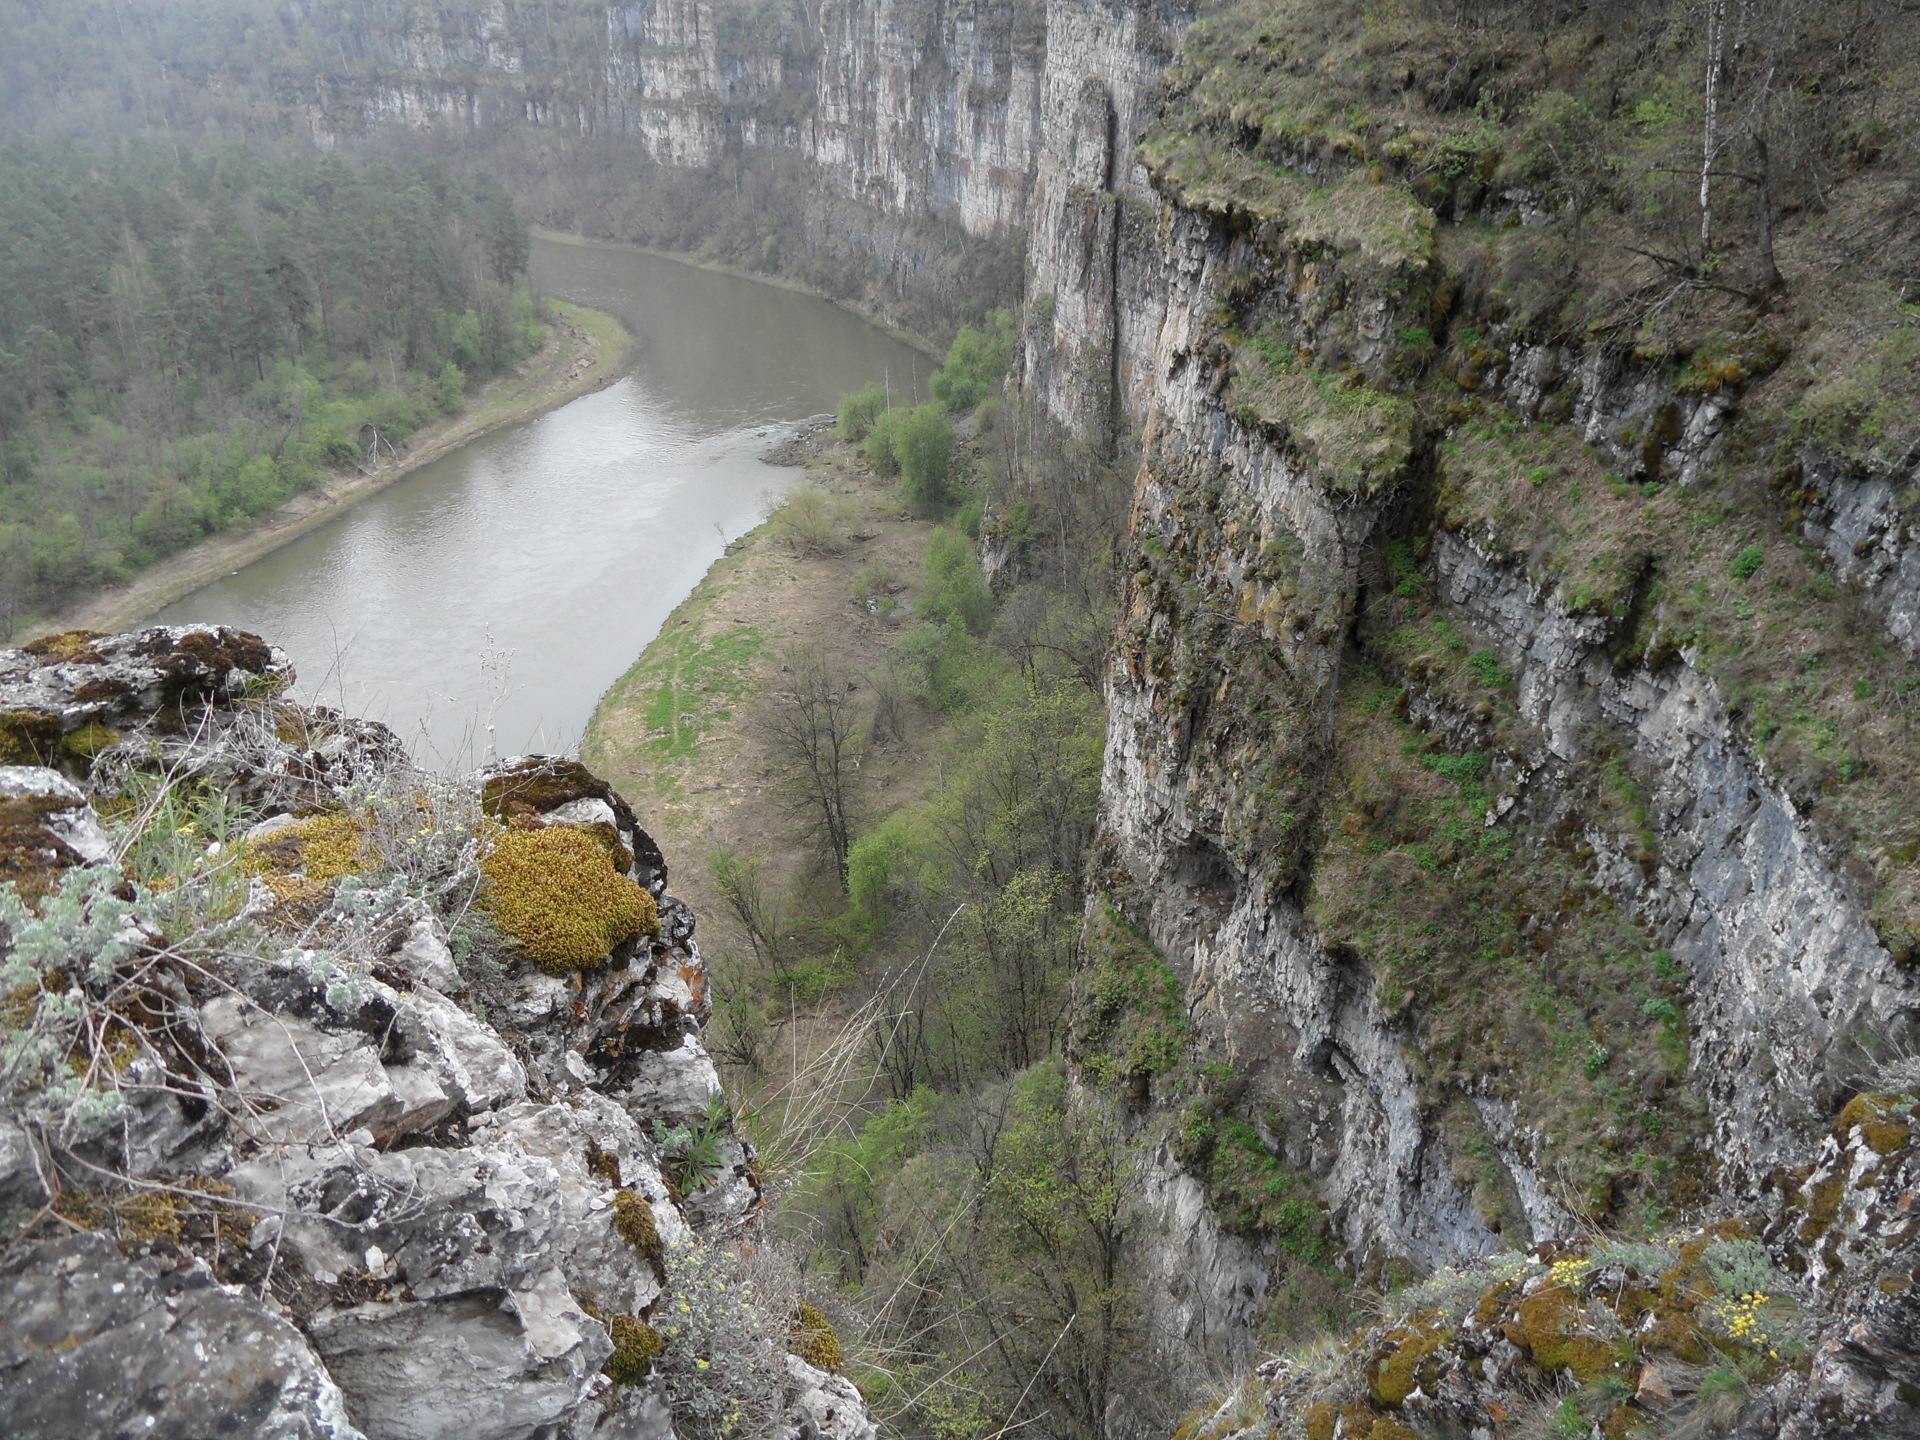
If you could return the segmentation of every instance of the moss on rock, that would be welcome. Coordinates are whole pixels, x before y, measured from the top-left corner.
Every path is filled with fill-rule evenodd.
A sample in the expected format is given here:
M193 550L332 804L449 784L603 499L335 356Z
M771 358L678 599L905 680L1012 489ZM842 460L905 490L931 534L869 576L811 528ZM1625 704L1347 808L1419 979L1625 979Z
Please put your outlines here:
M1884 1157L1898 1153L1912 1143L1915 1134L1909 1102L1904 1103L1894 1096L1875 1093L1864 1093L1855 1097L1843 1110L1835 1127L1835 1135L1844 1142L1855 1128L1859 1128L1867 1145L1876 1154Z
M637 1385L643 1383L651 1373L653 1361L664 1349L664 1340L643 1318L616 1314L606 1324L615 1349L603 1366L603 1372L617 1385Z
M328 811L301 819L248 846L241 865L246 874L262 878L281 905L323 901L340 878L368 869L374 862L364 821L344 811Z
M583 827L553 826L533 829L509 828L493 830L481 866L487 885L482 901L499 927L548 973L563 974L601 964L617 946L638 936L659 934L658 911L651 894L617 870L602 840Z
M104 632L88 629L75 629L41 637L22 646L26 652L46 661L60 663L103 663L104 658L97 650L94 642L109 638Z
M1509 1338L1528 1351L1541 1369L1550 1372L1567 1371L1584 1384L1615 1369L1618 1360L1613 1344L1594 1335L1577 1294L1566 1286L1555 1284L1540 1289L1520 1303L1517 1319L1509 1331Z
M1440 1314L1430 1313L1412 1317L1407 1324L1389 1331L1376 1352L1369 1379L1369 1392L1376 1403L1389 1406L1398 1406L1418 1387L1429 1384L1435 1379L1437 1367L1431 1361L1434 1355L1453 1340L1456 1331Z
M834 1327L817 1307L803 1300L799 1305L791 1335L791 1352L816 1368L836 1373L843 1373L845 1364L844 1352Z
M652 1270L657 1280L664 1284L666 1279L665 1250L651 1205L640 1194L628 1189L621 1189L616 1192L614 1226L617 1233Z

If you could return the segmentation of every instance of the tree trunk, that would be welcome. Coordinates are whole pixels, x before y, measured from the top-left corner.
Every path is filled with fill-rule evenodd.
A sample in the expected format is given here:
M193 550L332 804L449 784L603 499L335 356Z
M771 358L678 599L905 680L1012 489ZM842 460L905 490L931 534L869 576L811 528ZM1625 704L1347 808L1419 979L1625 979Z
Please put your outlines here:
M1775 256L1770 157L1764 130L1756 130L1752 137L1757 163L1757 185L1761 248L1760 288L1765 291L1780 289L1785 283L1777 265Z
M1702 164L1699 191L1699 201L1701 212L1700 243L1703 262L1711 247L1712 237L1711 186L1718 145L1718 115L1723 62L1726 0L1708 0L1707 33Z

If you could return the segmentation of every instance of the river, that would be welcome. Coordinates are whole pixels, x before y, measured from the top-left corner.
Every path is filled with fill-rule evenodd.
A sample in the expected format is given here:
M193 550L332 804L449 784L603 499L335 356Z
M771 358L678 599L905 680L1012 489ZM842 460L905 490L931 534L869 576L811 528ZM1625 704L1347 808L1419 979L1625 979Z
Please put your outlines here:
M225 622L259 633L292 654L302 696L385 721L406 737L423 763L463 767L488 754L572 750L601 694L632 662L730 542L760 521L765 496L789 486L799 473L758 460L796 421L834 408L844 392L887 379L897 393L924 384L927 358L849 312L807 295L632 250L542 238L534 240L532 280L543 292L617 315L635 337L629 370L612 385L528 422L495 432L423 467L261 560L162 609L149 623Z

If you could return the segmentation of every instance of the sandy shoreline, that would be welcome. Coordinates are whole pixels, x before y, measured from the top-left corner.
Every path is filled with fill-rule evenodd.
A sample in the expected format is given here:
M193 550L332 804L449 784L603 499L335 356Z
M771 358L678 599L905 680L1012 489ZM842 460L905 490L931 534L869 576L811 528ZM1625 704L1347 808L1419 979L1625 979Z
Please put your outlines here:
M611 316L553 299L554 322L547 343L523 367L478 389L460 415L423 431L399 457L373 467L338 473L255 520L244 530L213 536L144 570L129 581L21 626L13 644L76 627L117 632L215 579L238 570L327 521L421 467L490 432L538 416L611 383L620 374L632 342L625 328Z

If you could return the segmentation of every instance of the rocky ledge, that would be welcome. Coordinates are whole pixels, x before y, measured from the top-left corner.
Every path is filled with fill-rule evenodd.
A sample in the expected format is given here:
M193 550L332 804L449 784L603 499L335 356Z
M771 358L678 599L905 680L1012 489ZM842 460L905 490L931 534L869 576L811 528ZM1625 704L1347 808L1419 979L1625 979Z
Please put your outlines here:
M1304 1434L1310 1440L1416 1440L1420 1436L1539 1435L1619 1440L1631 1435L1726 1435L1738 1440L1836 1440L1843 1436L1909 1436L1920 1430L1920 1125L1911 1066L1901 1068L1902 1093L1862 1093L1848 1104L1808 1165L1776 1169L1748 1204L1701 1228L1645 1242L1589 1237L1547 1242L1459 1269L1447 1268L1392 1298L1379 1321L1341 1344L1273 1359L1181 1429L1181 1440L1259 1440Z
M701 1039L709 1002L692 916L667 888L667 863L617 792L572 760L522 756L460 780L419 772L385 727L290 702L287 657L252 635L189 626L110 637L74 632L0 654L0 1090L0 1410L17 1436L578 1437L761 1434L853 1440L876 1433L856 1387L832 1369L839 1345L760 1232L760 1178Z

